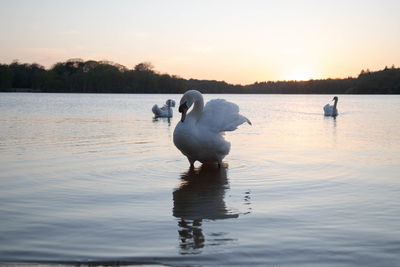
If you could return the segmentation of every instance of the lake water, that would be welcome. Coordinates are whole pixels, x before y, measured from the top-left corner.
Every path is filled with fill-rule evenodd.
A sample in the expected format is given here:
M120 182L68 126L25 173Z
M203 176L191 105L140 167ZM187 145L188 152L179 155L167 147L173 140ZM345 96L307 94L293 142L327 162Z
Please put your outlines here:
M225 158L223 167L203 166L197 162L194 170L189 169L189 162L174 146L172 140L173 130L180 117L175 107L173 119L153 119L151 109L154 104L163 104L169 97L179 103L180 95L126 95L1 93L0 98L0 263L65 264L110 264L175 266L400 266L400 96L373 96L339 95L338 118L324 117L322 107L334 96L322 95L205 95L205 100L221 97L238 104L242 112L254 125L244 125L224 136L231 142L231 153Z

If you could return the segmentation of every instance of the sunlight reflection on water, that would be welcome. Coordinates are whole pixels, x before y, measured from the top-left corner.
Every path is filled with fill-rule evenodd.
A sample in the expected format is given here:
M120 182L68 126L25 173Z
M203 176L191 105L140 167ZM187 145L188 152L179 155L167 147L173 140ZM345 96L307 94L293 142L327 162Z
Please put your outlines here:
M396 96L339 96L339 115L336 119L323 116L322 107L332 97L321 95L205 95L205 100L220 97L239 104L242 113L252 121L253 126L243 125L225 136L232 144L230 154L225 158L223 168L196 164L196 168L190 170L188 161L172 144L172 134L179 117L178 113L171 119L154 119L150 107L172 97L179 104L180 95L96 95L74 94L0 94L0 262L55 263L142 264L244 266L249 264L263 266L337 266L339 262L347 266L395 266L400 260L399 196L400 192L400 116L400 98Z

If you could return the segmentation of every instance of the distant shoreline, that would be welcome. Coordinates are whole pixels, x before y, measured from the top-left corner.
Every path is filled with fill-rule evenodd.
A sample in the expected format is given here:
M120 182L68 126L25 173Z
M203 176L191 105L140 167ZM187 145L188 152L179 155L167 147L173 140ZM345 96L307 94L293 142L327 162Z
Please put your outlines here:
M46 94L131 94L133 95L138 94L136 95L142 94L155 95L176 94L182 94L180 93L154 93L150 92L140 93L127 93L105 92L100 93L90 92L49 92L41 91L30 89L11 89L8 91L0 91L0 95L2 93L28 93L37 94L41 93ZM267 94L272 95L331 95L335 93L248 93L244 92L240 93L222 92L212 92L210 93L203 93L206 94L240 94L247 95L245 94L254 95L256 94L263 95ZM400 93L342 93L344 94L341 93L337 94L335 95L399 95Z
M42 66L37 64L21 64L17 62L10 64L0 64L0 92L63 93L116 93L121 94L125 93L134 94L180 94L191 89L195 89L207 94L329 94L400 94L400 68L390 67L383 70L371 72L362 70L356 78L351 77L340 79L326 79L302 81L273 81L257 82L247 85L233 85L223 81L209 80L184 79L174 75L161 74L153 70L151 63L140 63L133 69L128 69L122 65L106 61L99 61L74 59L55 64L51 69L47 70Z

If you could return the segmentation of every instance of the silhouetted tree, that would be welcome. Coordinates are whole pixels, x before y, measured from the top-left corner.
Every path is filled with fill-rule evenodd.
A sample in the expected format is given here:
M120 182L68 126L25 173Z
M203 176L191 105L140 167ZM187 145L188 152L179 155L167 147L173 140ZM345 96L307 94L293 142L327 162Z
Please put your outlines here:
M6 65L0 64L0 90L5 91L7 91L12 88L13 82L13 71L8 67L10 66Z
M134 71L152 71L154 67L150 62L144 62L137 64L134 69L136 70Z
M368 68L365 72L363 69L357 78L333 79L301 81L279 81L257 82L246 86L229 84L223 81L186 79L166 74L161 74L154 72L152 63L147 62L139 63L133 69L129 69L122 65L107 61L86 61L77 58L54 64L49 70L38 64L20 64L17 60L8 65L0 63L0 91L15 91L20 90L50 92L117 93L182 93L189 89L196 89L206 93L242 93L305 94L344 94L348 93L355 94L371 94L375 93L384 94L400 94L400 69L393 66L390 69L386 67L382 71L371 72Z

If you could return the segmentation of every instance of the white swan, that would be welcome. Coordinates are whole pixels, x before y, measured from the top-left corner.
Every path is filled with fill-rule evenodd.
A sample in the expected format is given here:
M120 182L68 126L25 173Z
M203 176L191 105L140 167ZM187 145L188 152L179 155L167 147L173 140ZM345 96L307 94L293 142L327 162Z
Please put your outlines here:
M196 160L205 163L213 163L217 162L220 167L222 159L230 152L230 143L225 140L222 135L224 131L232 131L245 122L251 125L250 121L239 113L239 107L235 104L222 99L216 99L209 101L204 107L204 102L202 94L198 91L194 90L188 90L182 97L180 101L179 112L182 113L181 121L176 125L173 136L173 141L175 145L188 159L192 167ZM187 111L193 104L193 109L186 115Z
M152 108L152 112L154 113L155 117L164 117L171 118L173 115L172 107L175 107L175 101L170 99L168 99L163 107L159 108L157 104L155 104Z
M325 105L323 109L324 109L324 115L327 116L332 116L334 117L338 115L337 105L338 99L338 97L336 96L331 100L335 102L334 103L333 105L327 104Z

